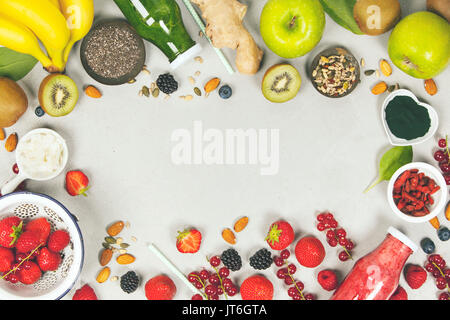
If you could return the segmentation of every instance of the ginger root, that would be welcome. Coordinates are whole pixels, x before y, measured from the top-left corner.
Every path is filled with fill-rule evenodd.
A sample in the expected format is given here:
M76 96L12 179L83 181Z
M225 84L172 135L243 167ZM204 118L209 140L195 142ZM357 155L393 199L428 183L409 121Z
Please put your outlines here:
M227 47L236 50L236 66L239 72L245 74L255 74L258 70L263 56L263 52L256 44L253 38L246 28L242 24L245 15L247 10L247 6L235 0L191 0L194 4L198 5L207 24L206 29L206 34L211 40L214 47L219 48Z

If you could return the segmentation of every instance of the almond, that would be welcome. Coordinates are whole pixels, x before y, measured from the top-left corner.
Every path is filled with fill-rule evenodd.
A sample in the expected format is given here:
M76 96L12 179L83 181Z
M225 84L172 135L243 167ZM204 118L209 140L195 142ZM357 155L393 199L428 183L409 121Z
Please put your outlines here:
M102 96L101 92L95 87L91 85L90 85L86 87L85 90L86 95L92 98L101 98Z
M435 95L438 91L435 81L432 79L428 79L424 81L424 85L425 89L429 95Z
M435 217L430 220L429 221L432 226L436 229L439 229L440 227L440 223L437 217Z
M118 264L125 265L133 263L135 261L135 257L130 254L122 254L118 256L116 260Z
M104 249L101 254L100 259L100 265L102 266L106 266L110 261L113 255L113 251L110 249Z
M387 77L391 75L392 73L392 69L390 65L385 59L381 60L379 65L380 67L381 72Z
M216 77L210 80L205 84L204 89L206 93L209 93L213 91L218 87L220 83L220 79Z
M450 202L449 202L446 207L445 214L446 219L450 221Z
M6 141L5 145L5 149L9 152L13 152L16 149L18 141L18 137L16 133L10 134Z
M234 225L234 231L236 232L240 232L245 229L245 228L247 225L249 220L248 217L241 217Z
M97 276L96 281L99 283L103 283L108 280L109 277L111 272L109 267L106 267L102 269Z
M124 222L122 221L118 221L112 224L112 225L108 227L107 231L108 235L112 236L112 237L116 236L123 230L124 226Z
M0 140L4 140L6 137L5 132L3 128L0 128Z
M232 230L228 228L227 228L223 230L222 235L223 239L227 242L231 244L235 244L236 243L236 239L234 234Z
M386 83L383 81L381 81L374 86L371 91L374 95L378 95L381 94L386 91L388 87Z

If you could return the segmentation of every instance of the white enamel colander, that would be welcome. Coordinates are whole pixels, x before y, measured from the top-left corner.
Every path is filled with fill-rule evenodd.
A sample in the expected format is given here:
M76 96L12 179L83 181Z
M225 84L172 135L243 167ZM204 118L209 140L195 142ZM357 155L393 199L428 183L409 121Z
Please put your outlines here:
M60 299L70 291L75 284L81 272L84 258L84 248L82 235L74 216L60 203L54 199L46 195L27 192L17 192L0 197L0 219L9 216L16 216L24 220L24 223L33 219L41 217L45 217L51 225L52 231L59 229L66 230L70 235L71 239L69 244L62 252L62 260L59 268L55 271L46 271L43 275L35 284L29 285L24 285L19 283L13 284L4 280L0 280L0 300L18 300L22 299L45 300L51 300Z

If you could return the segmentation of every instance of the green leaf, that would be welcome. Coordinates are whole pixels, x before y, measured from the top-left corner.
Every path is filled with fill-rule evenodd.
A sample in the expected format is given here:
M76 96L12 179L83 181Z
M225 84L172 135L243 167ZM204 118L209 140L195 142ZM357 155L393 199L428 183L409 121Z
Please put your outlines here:
M372 185L367 188L364 192L368 191L374 187L379 183L384 180L388 181L392 176L400 167L404 165L412 162L413 156L413 151L412 146L396 146L387 151L382 157L380 161L379 168L379 178Z
M15 81L17 81L21 79L31 71L38 61L33 57L29 55L16 52L12 50L5 47L0 47L0 76L9 78Z
M353 13L353 8L357 0L319 0L321 3L325 11L336 23L356 34L361 35L363 34L354 18Z

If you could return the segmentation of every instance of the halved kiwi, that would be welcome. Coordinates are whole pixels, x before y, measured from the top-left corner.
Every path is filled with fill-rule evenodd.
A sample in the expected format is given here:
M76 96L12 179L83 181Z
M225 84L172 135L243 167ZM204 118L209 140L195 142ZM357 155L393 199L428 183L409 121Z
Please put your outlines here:
M269 68L266 72L263 78L262 85L262 92L265 98L272 102L281 103L290 100L296 96L300 88L301 84L301 77L299 73L292 65L288 64L278 64Z
M38 97L41 106L48 115L55 117L65 116L73 110L78 100L79 92L78 94L78 89L74 81L68 76L61 74L49 74L42 82L40 86Z

